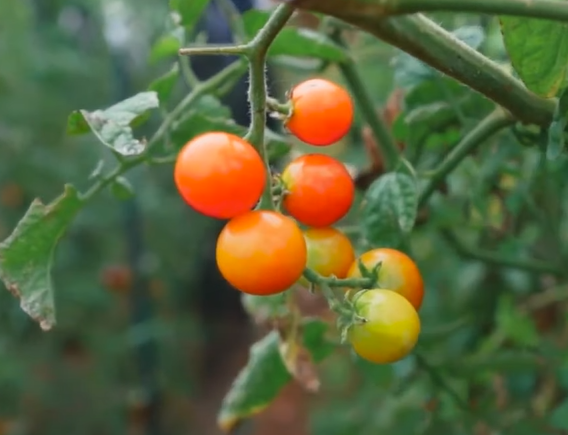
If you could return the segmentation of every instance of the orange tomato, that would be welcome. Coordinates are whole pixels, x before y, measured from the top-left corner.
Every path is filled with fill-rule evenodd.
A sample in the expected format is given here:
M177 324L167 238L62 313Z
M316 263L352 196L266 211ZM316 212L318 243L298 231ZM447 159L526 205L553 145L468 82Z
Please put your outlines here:
M355 189L354 183L344 164L330 156L319 154L306 154L295 159L288 164L282 174L282 180L287 190L283 200L283 205L286 211L301 223L313 227L326 227L333 224L345 216L351 207L354 199Z
M402 252L394 249L386 248L377 248L364 253L359 258L367 269L372 270L378 263L382 263L378 276L378 287L392 290L400 294L404 297L414 306L416 310L419 310L422 304L424 293L424 285L422 277L417 266L409 256ZM362 277L356 260L351 266L346 277L350 278L355 278Z
M348 271L355 258L354 250L351 241L340 231L331 227L323 228L310 228L304 231L304 236L307 246L307 266L319 274L326 277L333 276L341 279L346 277Z
M210 132L198 136L187 143L180 151L175 164L174 173L175 184L181 196L189 205L202 214L219 219L229 219L252 209L259 200L266 183L266 170L261 157L251 144L236 135L223 132Z
M245 293L256 295L270 295L280 293L288 289L301 277L306 266L307 258L306 242L301 230L293 219L273 211L255 210L238 216L229 221L219 235L216 248L216 259L219 270L224 278L237 289Z
M328 80L317 78L313 78L300 83L293 88L290 94L290 100L292 104L292 114L285 123L289 131L301 140L311 145L318 146L326 146L338 141L346 135L351 127L354 115L354 107L349 93L342 87Z
M404 358L412 351L416 344L421 330L421 323L417 312L410 302L399 294L389 289L373 289L354 295L354 301L355 312L366 320L365 323L352 325L348 331L348 339L356 353L361 357L373 363L382 364L392 363Z

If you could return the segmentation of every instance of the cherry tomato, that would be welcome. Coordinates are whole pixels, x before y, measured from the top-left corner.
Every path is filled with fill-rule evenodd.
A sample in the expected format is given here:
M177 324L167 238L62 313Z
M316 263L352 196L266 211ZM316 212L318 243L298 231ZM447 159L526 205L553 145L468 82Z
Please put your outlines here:
M311 227L326 227L332 225L346 215L353 202L355 190L354 183L344 164L330 156L319 154L305 154L288 163L281 176L287 192L283 200L283 205L287 212L300 222Z
M345 278L349 269L355 258L354 250L350 240L340 231L331 227L323 228L310 228L304 231L304 237L306 241L308 255L307 266L323 276L328 277L332 275L340 279ZM301 280L302 284L306 285L308 280Z
M338 141L347 134L352 125L354 113L353 103L349 94L344 88L330 81L319 78L315 78L303 82L295 86L290 93L290 100L292 104L292 114L285 123L290 132L304 142L316 146L326 146Z
M276 212L263 210L256 210L238 216L229 221L219 235L216 248L217 265L223 277L235 288L245 293L257 295L271 295L285 291L295 283L301 277L306 266L307 256L306 243L301 230L293 219Z
M261 157L251 144L236 135L223 132L210 132L195 137L184 146L178 155L174 170L174 177L177 188L180 194L189 205L202 214L219 219L229 219L252 209L260 198L266 183L266 171Z
M404 253L394 249L386 248L379 248L368 251L359 257L366 269L372 270L380 262L382 263L378 275L378 287L390 289L400 294L404 297L413 305L416 310L419 310L422 304L424 293L424 283L418 267L410 257ZM356 260L351 266L347 276L349 278L362 277Z
M410 353L417 343L421 328L421 324L418 314L410 302L399 294L391 290L385 289L373 289L354 296L354 304L356 313L365 319L365 323L352 325L348 330L348 339L356 353L361 357L373 363L384 364L395 362L405 357Z

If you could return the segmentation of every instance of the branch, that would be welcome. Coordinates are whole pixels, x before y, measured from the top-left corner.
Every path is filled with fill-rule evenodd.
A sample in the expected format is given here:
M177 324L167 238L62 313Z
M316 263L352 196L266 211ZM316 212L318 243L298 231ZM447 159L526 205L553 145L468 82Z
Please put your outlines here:
M429 182L421 193L419 199L419 206L424 205L436 189L459 164L467 156L487 139L491 136L505 127L514 123L514 121L508 113L498 108L484 119L461 140L449 153L434 172Z
M553 264L536 260L526 260L510 258L488 251L474 247L465 246L451 231L443 231L442 234L450 244L454 247L458 254L464 257L477 260L496 265L540 274L549 274L557 276L563 276L567 274Z
M358 18L368 15L376 19L391 15L412 14L420 12L467 12L541 18L564 22L568 22L568 3L551 0L294 0L290 1L301 8L320 10L325 13L332 11L341 11L341 15Z
M296 0L292 3L301 8L327 14L353 25L406 52L436 69L468 86L507 109L522 122L548 126L554 114L555 102L540 97L529 91L520 80L516 79L499 65L467 45L423 15L418 14L409 16L385 17L388 2L379 0ZM472 4L478 0L470 0L465 3ZM540 3L534 0L526 3L535 4ZM415 0L418 5L424 2ZM559 6L561 2L554 2ZM455 2L461 4L461 0Z

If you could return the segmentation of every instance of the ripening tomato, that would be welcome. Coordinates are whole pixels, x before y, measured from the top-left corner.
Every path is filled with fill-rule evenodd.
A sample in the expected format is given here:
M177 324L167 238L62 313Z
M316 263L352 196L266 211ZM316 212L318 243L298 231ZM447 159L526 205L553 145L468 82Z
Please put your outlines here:
M229 221L219 235L216 248L216 258L218 267L223 277L235 288L245 293L256 295L271 295L285 291L295 283L301 277L306 266L307 256L306 243L302 232L293 219L273 211L255 210L238 216Z
M424 293L424 283L420 272L417 266L411 258L403 252L389 248L378 248L366 252L359 257L363 264L368 270L372 270L378 263L382 263L379 270L377 286L381 288L388 288L400 294L404 297L414 306L416 310L419 310L422 304ZM349 278L361 277L357 259L351 266L347 276Z
M399 294L391 290L385 289L373 289L354 295L354 307L357 314L367 321L361 324L356 324L350 327L348 333L348 339L356 353L361 357L373 363L382 364L392 363L406 357L413 349L417 343L421 328L420 319L417 312L410 302Z
M348 271L355 258L354 250L351 241L340 231L331 227L323 228L310 228L304 231L304 237L306 241L308 254L307 261L307 266L321 275L326 277L333 276L341 279L346 277Z
M287 212L300 222L311 227L326 227L332 225L346 215L352 205L355 192L354 183L344 164L330 156L319 154L305 154L293 160L287 165L282 174L282 180L287 190L283 200L283 205Z
M252 209L260 198L266 183L266 171L261 157L251 144L236 135L223 132L210 132L198 136L187 143L178 154L174 170L174 178L178 191L185 201L196 210L205 215L220 219L229 219Z
M351 127L354 115L354 107L349 93L342 87L328 80L317 78L305 81L295 86L290 93L290 99L292 106L292 115L286 120L285 125L292 134L308 144L316 146L326 146L338 141L346 135Z

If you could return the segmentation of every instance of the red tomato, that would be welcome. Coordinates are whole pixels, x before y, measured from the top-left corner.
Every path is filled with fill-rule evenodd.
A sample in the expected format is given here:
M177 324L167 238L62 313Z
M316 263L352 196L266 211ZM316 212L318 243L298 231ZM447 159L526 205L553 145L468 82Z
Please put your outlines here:
M421 328L420 320L418 314L410 302L399 294L391 290L385 289L373 289L354 296L356 313L367 321L361 324L356 324L350 327L348 333L348 339L356 353L361 357L371 362L379 364L393 363L407 356L413 349L417 343Z
M380 261L382 264L379 271L378 280L378 287L392 290L400 294L408 300L414 306L416 310L419 310L422 304L424 293L424 285L422 277L417 266L409 256L402 252L394 249L386 248L377 248L369 251L361 255L359 258L367 269L372 270ZM357 260L351 266L347 276L351 278L361 277Z
M180 194L187 203L200 213L212 217L222 219L229 219L252 209L259 200L266 183L266 170L261 157L251 144L239 137L232 134L221 132L210 132L198 136L190 141L183 147L178 155L174 170L175 183Z
M329 227L323 228L310 228L304 231L304 237L306 241L308 254L307 266L321 275L326 277L333 276L341 279L346 277L348 271L355 258L354 250L349 238L337 229Z
M306 154L295 159L287 165L282 174L282 179L287 192L283 200L283 205L287 212L300 222L306 225L314 227L326 227L332 225L346 215L350 209L353 202L355 191L354 183L344 164L329 156L321 154Z
M292 105L292 114L285 123L288 130L302 141L315 146L326 146L338 141L347 134L352 125L354 113L353 103L349 94L344 88L330 81L319 78L315 78L303 82L294 87L289 95Z
M307 256L306 244L302 232L293 219L276 212L263 210L258 210L243 214L229 221L220 234L217 242L216 253L217 265L223 277L235 288L245 293L257 295L270 295L280 293L288 289L301 277L306 266Z

